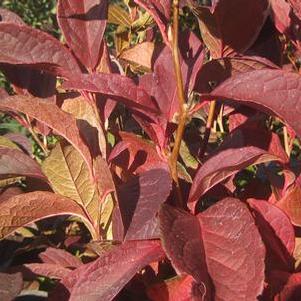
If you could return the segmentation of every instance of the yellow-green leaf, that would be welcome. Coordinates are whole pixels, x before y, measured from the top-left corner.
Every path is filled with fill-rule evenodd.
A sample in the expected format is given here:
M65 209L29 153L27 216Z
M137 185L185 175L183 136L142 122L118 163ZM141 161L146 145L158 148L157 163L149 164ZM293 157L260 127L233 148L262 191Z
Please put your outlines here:
M48 178L52 188L56 193L74 200L79 204L80 204L90 217L93 225L97 226L99 211L99 199L96 185L91 180L89 174L89 170L81 155L77 152L73 146L69 145L65 145L62 143L57 143L57 144L47 159L43 162L42 167L43 171Z
M113 24L120 25L130 28L131 26L131 18L128 12L127 12L120 6L115 4L111 4L109 5L108 14L108 22Z

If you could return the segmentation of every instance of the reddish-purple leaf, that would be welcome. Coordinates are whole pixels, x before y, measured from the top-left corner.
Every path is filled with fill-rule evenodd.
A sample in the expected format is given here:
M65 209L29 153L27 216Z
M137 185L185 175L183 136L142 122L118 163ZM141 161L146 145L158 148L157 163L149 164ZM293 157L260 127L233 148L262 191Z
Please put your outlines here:
M125 242L124 244L114 247L92 263L85 265L70 273L66 280L65 278L62 283L67 284L67 288L70 293L70 299L75 301L79 300L94 301L100 300L105 301L110 301L116 296L126 283L130 281L133 276L144 267L153 261L157 261L163 258L164 254L159 241L145 240L147 241L137 241Z
M158 232L158 224L156 216L159 210L161 204L165 202L170 193L171 187L171 179L168 171L161 169L154 169L143 173L139 176L131 180L120 188L118 195L118 201L124 228L124 232L125 240L133 240L157 238Z
M37 97L45 98L49 98L55 95L56 89L56 78L53 74L46 73L42 70L39 70L26 66L4 64L0 64L0 68L1 70L12 85L17 94L26 95L31 95Z
M24 264L24 275L28 274L28 270L32 273L43 276L51 278L60 279L68 277L68 276L71 271L71 270L62 266L58 264L42 263L30 263L28 264Z
M290 19L291 8L289 4L284 0L270 0L270 4L272 12L272 16L276 27L279 32L284 33L288 30L291 24L291 17Z
M70 253L62 249L58 249L50 247L48 247L45 251L39 254L39 256L44 263L50 264L54 264L59 265L63 267L69 267L76 268L82 265L82 263L78 257L76 257Z
M0 202L4 201L10 198L11 197L18 195L22 193L23 193L22 189L16 186L9 186L9 187L5 189L0 191Z
M245 146L247 147L232 148L220 151L205 162L199 169L193 181L189 196L189 207L194 210L196 203L201 196L205 194L208 190L224 180L228 177L249 166L278 159L277 157L269 154L264 150L251 146Z
M301 296L301 273L289 273L285 271L275 270L270 273L269 278L270 284L270 292L273 297L272 301L295 301L300 300Z
M0 8L0 22L4 22L15 23L21 25L25 25L24 20L23 22L22 18L13 12L3 8Z
M214 300L223 301L234 300L253 301L262 292L264 281L264 266L265 250L258 231L253 219L245 204L236 199L228 198L219 202L197 216L192 215L169 206L165 205L160 212L160 217L163 240L163 245L175 268L181 273L187 273L193 276L197 282L204 281L204 274L207 270L214 287L213 293L214 297L208 300ZM205 282L207 292L210 291L210 281Z
M253 199L249 199L248 203L254 211L255 219L260 232L264 242L265 242L268 254L267 260L274 266L281 263L284 264L284 268L289 269L290 265L293 266L293 262L292 257L294 251L295 245L295 234L294 229L292 225L288 216L280 209L266 201L259 200ZM271 254L275 254L277 257L272 257Z
M58 20L60 27L69 46L82 63L89 69L95 70L100 60L102 38L106 27L107 9L107 0L68 0L70 1L59 0L58 5Z
M54 130L58 134L65 138L67 140L80 152L82 156L85 160L91 171L92 168L92 161L91 156L89 150L80 134L77 124L76 119L71 115L65 112L60 109L54 104L44 101L38 98L29 97L23 96L12 96L1 100L0 105L0 110L8 111L19 112L29 115L29 117L33 118L41 122Z
M198 7L194 5L194 9L199 19L203 40L209 49L212 57L217 58L232 55L235 53L242 53L248 49L255 41L267 17L269 10L268 0L255 0L251 1L239 0L220 0L214 5L214 9L210 12L210 9L205 7ZM237 11L241 11L238 15Z
M6 137L15 143L24 151L28 154L32 154L32 145L29 139L29 138L22 134L18 133L8 133L3 136Z
M59 75L66 76L76 73L80 73L80 70L76 61L68 49L63 46L60 42L48 34L36 29L26 26L10 23L0 23L0 62L3 63L18 65L27 65Z
M223 58L212 60L203 65L203 66L199 73L198 78L199 79L196 84L195 90L200 93L207 93L211 92L213 88L219 85L224 81L230 77L236 74L243 73L251 71L264 69L269 68L274 69L279 68L265 58L254 56L243 56L241 57L233 57Z
M38 163L30 157L21 151L17 149L5 148L0 147L0 175L13 175L33 177L42 179L46 180L45 176L42 172L40 167Z
M255 107L255 108L269 113L273 113L281 118L290 125L297 134L297 135L301 137L301 125L299 121L299 117L301 113L301 94L300 90L301 82L301 78L299 74L280 70L258 70L236 75L227 80L213 91L210 96L215 99L218 98L229 99Z
M201 292L202 287L196 284L195 280L189 275L186 276L173 278L156 284L148 288L147 293L148 297L153 301L204 301L203 297L204 293Z
M31 192L14 196L0 203L0 239L6 237L20 227L24 226L35 221L49 217L59 215L72 215L79 216L85 223L89 230L92 230L91 226L83 210L76 202L50 192L40 191Z
M149 141L131 133L123 132L118 132L121 137L122 141L115 145L109 157L109 161L113 161L116 165L120 166L124 169L137 174L147 171L151 169L159 168L168 169L167 161L159 155L154 144Z
M143 8L153 17L159 28L161 32L162 36L163 39L166 45L170 46L170 42L168 38L168 26L170 17L171 5L171 1L169 0L134 0L135 4L136 3Z
M300 0L289 0L289 2L291 5L295 14L297 15L300 20L301 18L301 4Z
M117 101L123 101L131 107L138 109L142 109L148 112L156 112L157 110L156 105L149 95L147 94L145 90L136 85L130 78L117 74L98 73L93 75L85 74L80 75L64 83L63 86L66 89L87 90L87 91L99 93L111 96L115 96Z
M8 96L10 95L7 93L5 89L1 88L0 89L0 100L7 97Z
M290 186L292 187L289 187L284 195L279 201L275 203L275 205L285 212L289 217L291 221L294 225L301 226L301 217L300 213L301 209L301 201L300 203L301 195L301 189L297 182Z
M7 301L14 300L18 295L21 291L23 287L23 281L21 273L11 274L11 275L3 273L0 273L0 299L4 301Z

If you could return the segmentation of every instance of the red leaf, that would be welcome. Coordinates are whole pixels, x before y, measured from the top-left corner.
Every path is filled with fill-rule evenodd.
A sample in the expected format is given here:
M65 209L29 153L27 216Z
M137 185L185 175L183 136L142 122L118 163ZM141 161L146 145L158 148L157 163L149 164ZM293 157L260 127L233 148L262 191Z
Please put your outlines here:
M13 175L33 177L42 179L46 180L45 176L42 172L40 167L38 163L18 149L2 148L0 146L0 175Z
M55 104L49 103L37 98L21 96L11 96L4 99L0 101L0 110L8 111L19 112L29 115L29 117L33 118L43 123L55 131L67 140L79 151L89 167L92 171L92 161L90 153L88 148L82 138L80 134L79 130L77 126L76 119L71 115L65 112L58 108Z
M164 255L164 254L159 241L140 241L136 242L127 242L121 245L113 247L113 249L103 255L92 263L85 265L70 273L68 277L62 281L62 285L67 283L67 288L70 293L70 300L85 300L90 301L97 300L108 301L112 300L132 277L145 266L154 261L161 259Z
M286 122L294 129L298 136L301 136L301 125L299 121L299 117L301 113L301 105L299 104L301 95L300 92L301 79L300 74L288 72L281 70L258 70L236 75L227 80L213 91L210 96L216 98L231 99L255 107L255 108L269 113L273 113L281 118Z
M161 169L154 169L143 173L138 177L131 180L120 188L118 195L118 201L122 219L123 220L125 240L132 240L157 238L158 231L157 214L161 204L165 202L170 193L171 187L171 179L168 171Z
M155 147L151 142L131 133L123 132L118 132L121 137L122 141L115 145L109 157L109 161L113 161L116 165L120 166L124 169L137 174L147 171L151 169L159 168L168 169L167 162L161 157L159 155Z
M261 29L264 24L269 12L269 8L268 1L262 0L244 1L246 0L218 0L210 12L209 8L199 7L195 8L197 14L201 25L200 27L204 41L207 45L213 58L218 58L232 55L236 53L242 53L248 49L255 41Z
M45 251L39 254L39 256L44 263L50 264L54 264L59 265L63 267L69 267L76 268L82 265L82 263L79 258L62 249L58 249L50 247L48 247Z
M56 92L56 78L53 74L46 73L42 70L39 70L26 66L4 64L0 64L0 69L4 74L9 82L13 85L14 89L18 94L25 95L32 95L36 97L47 98L54 96Z
M274 298L273 301L295 301L300 300L301 296L301 273L293 273L291 274L286 272L280 271L273 271L270 276L271 286L272 290L272 294ZM276 296L275 294L276 291Z
M276 157L269 154L265 151L256 147L250 146L245 146L247 147L233 148L220 151L205 162L198 170L192 184L189 196L189 207L194 210L196 203L201 196L205 194L208 190L224 180L228 177L251 165L279 159Z
M221 301L236 300L253 301L262 292L264 280L264 266L265 250L256 226L250 213L246 206L241 202L235 199L227 198L214 205L196 217L188 213L169 206L165 205L160 212L160 217L163 240L163 245L175 268L181 273L187 273L193 276L197 282L204 281L206 267L214 287L214 298L208 300L217 300ZM209 281L205 282L207 291L211 290Z
M198 287L196 288L197 285L193 278L189 275L186 276L174 278L154 285L147 289L147 293L148 297L153 301L203 301L203 296Z
M0 22L4 22L15 23L21 25L25 25L25 24L21 17L20 17L16 14L15 13L3 8L0 8Z
M107 9L107 0L68 0L70 1L59 0L58 5L58 20L60 27L69 46L82 63L89 69L95 70L100 60L102 38L106 27Z
M0 299L4 301L14 300L18 295L21 291L23 287L23 281L21 273L12 274L12 275L7 274L3 273L0 273Z
M166 45L170 46L170 43L168 37L168 25L170 17L171 5L171 1L169 0L134 0L135 4L136 3L143 8L153 17L159 28L161 32L162 36L163 39Z
M200 71L198 76L199 80L197 81L195 90L200 93L207 93L211 92L213 88L218 86L224 81L234 75L251 71L265 69L269 68L274 69L278 69L278 67L266 59L261 57L253 56L244 56L240 57L231 57L223 58L212 60L203 65Z
M266 201L257 200L253 199L249 199L248 203L254 211L255 215L255 219L260 232L264 242L265 242L268 254L267 259L273 266L280 264L284 264L284 268L288 269L293 267L293 263L292 256L294 251L295 245L295 234L294 229L287 215L280 209ZM275 254L277 257L272 258L271 254Z
M24 269L24 275L28 274L28 270L33 273L39 275L51 278L60 279L67 277L71 271L71 270L62 266L57 264L41 263L31 263L29 264L25 264L22 266L26 269Z
M300 186L296 183L293 185L287 190L285 194L279 201L275 203L275 205L284 211L289 217L291 221L294 225L301 226L301 214L300 216L301 204L300 200L301 198L301 190Z
M0 62L17 65L27 65L59 75L66 76L80 72L77 62L70 52L57 40L48 34L36 29L26 26L10 23L0 23Z
M272 12L272 16L276 27L279 32L284 33L288 30L291 24L291 17L290 19L291 8L289 4L284 0L270 0L270 4Z
M300 20L301 18L301 4L300 0L289 0L289 2L291 5L293 9L293 10Z
M117 74L98 73L90 75L88 74L83 74L72 79L64 83L63 86L66 89L87 90L87 91L99 93L118 97L116 100L124 102L131 107L144 110L147 112L157 112L156 104L152 101L151 97L147 94L145 90L137 86L130 78Z
M67 198L62 197L53 193L42 191L38 191L17 195L5 200L0 203L0 238L4 238L20 227L24 226L35 221L49 217L59 215L73 215L81 217L90 231L92 230L84 211L82 209L77 203Z

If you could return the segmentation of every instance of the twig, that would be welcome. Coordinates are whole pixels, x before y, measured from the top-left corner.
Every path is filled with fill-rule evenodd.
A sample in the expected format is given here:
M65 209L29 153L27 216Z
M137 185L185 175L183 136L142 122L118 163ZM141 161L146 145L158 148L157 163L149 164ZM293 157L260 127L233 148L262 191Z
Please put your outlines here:
M47 157L49 153L49 151L39 138L37 134L35 132L32 126L29 118L28 115L25 115L26 121L28 125L28 129L30 133L35 141L37 143L44 153L45 156Z
M173 149L169 159L169 164L171 175L176 185L177 194L178 198L178 206L184 207L184 203L182 193L180 188L178 175L177 164L181 142L183 135L185 127L187 116L187 111L185 103L185 98L183 82L180 64L179 49L178 45L179 25L179 0L173 0L173 16L172 49L174 69L176 78L177 89L179 104L179 120Z
M216 100L213 100L210 104L209 112L206 124L205 134L204 135L203 144L201 150L199 154L199 158L202 159L204 155L208 144L212 126L214 119L216 104Z
M289 137L287 129L287 128L284 124L283 128L284 144L285 151L288 157L290 157L290 154L291 150L289 144Z

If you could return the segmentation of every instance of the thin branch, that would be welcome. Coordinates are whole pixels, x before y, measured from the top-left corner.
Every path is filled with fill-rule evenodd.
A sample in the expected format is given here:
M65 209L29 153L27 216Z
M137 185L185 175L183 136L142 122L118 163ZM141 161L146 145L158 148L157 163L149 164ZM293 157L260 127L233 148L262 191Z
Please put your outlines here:
M209 141L210 133L211 135L211 130L213 123L215 114L216 104L216 100L213 100L210 104L209 112L206 124L206 127L203 141L202 148L200 151L199 156L200 159L202 159L205 153Z
M37 143L44 153L45 156L47 157L49 153L49 151L43 143L39 138L35 131L34 130L32 126L29 118L28 115L24 115L26 116L26 121L28 125L28 129L30 133L35 141Z
M291 152L289 140L289 136L288 131L286 126L284 124L283 129L284 143L285 151L288 157L290 157L290 152Z
M175 143L171 154L169 159L169 163L171 175L176 185L178 200L178 205L183 208L184 205L183 198L179 183L177 164L181 142L185 128L186 118L187 120L187 111L185 103L185 96L182 76L180 64L180 60L178 43L179 29L179 0L173 0L173 19L172 42L172 49L174 69L176 78L177 89L179 104L179 121L176 133Z

